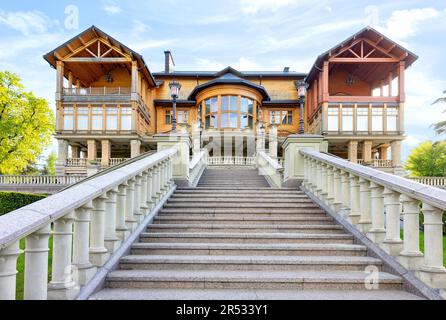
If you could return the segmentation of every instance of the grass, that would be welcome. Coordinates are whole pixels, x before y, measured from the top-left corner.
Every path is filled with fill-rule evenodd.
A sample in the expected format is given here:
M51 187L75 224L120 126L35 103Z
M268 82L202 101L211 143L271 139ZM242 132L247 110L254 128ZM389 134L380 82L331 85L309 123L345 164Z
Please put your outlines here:
M446 235L444 235L443 238L443 263L446 267ZM420 251L424 253L424 232L420 232ZM403 232L401 229L401 239L403 239Z

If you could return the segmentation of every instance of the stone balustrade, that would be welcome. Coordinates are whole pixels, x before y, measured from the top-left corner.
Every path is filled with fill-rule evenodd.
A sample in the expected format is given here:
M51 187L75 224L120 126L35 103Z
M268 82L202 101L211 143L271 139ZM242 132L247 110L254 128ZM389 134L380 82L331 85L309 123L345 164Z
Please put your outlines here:
M224 165L241 166L255 166L256 164L256 157L252 157L232 156L222 156L220 157L208 157L207 160L207 164L210 166L220 166Z
M282 187L283 181L283 167L277 160L270 157L267 153L263 151L259 151L257 157L257 165L259 172L259 174L264 176L271 186L278 188Z
M69 176L48 176L50 175L34 176L0 175L0 185L32 185L39 186L44 185L67 186L81 181L87 177L85 176L79 176L75 175Z
M85 158L68 158L66 161L66 166L69 167L86 167L88 162L89 161ZM109 161L108 165L111 166L115 166L120 164L130 159L131 158L110 158ZM94 162L99 164L103 163L101 158L98 158L94 160Z
M189 183L190 185L195 187L198 183L203 173L207 166L207 150L203 150L193 156L189 164Z
M446 189L446 177L409 177L408 179L424 184L437 187L444 188Z
M86 285L127 238L149 218L153 210L168 197L175 187L172 177L173 159L177 152L177 149L167 149L143 158L139 158L125 165L86 180L57 194L0 217L0 300L16 299L17 258L23 253L19 245L21 240L25 238L24 298L30 300L55 299L74 299L82 286ZM53 236L51 282L47 284L48 274L49 237Z
M446 269L443 263L443 215L446 208L446 191L428 186L400 177L357 164L309 149L303 149L299 152L304 158L304 171L303 188L315 196L322 202L358 229L406 268L415 272L418 277L430 287L438 290L446 297ZM420 249L420 214L424 215L424 255ZM400 236L400 214L403 218L403 240Z
M370 166L377 168L392 168L394 164L392 160L377 159L373 159L370 163ZM359 159L358 158L357 163L362 165L366 164L364 160L363 159Z

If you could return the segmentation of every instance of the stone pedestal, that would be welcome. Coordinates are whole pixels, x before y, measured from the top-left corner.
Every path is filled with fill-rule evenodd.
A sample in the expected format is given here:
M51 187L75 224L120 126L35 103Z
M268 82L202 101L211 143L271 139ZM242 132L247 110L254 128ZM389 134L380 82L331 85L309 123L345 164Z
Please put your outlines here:
M328 148L328 145L323 136L315 135L302 135L296 134L294 135L289 135L283 144L284 154L284 187L294 187L300 185L304 177L304 159L299 151L305 148L312 149L321 152L326 152Z
M170 134L163 134L155 135L154 137L157 142L157 146L158 152L164 150L173 148L179 151L174 155L172 163L172 172L173 178L178 186L189 186L189 170L190 154L191 140L189 134L185 133L172 133Z

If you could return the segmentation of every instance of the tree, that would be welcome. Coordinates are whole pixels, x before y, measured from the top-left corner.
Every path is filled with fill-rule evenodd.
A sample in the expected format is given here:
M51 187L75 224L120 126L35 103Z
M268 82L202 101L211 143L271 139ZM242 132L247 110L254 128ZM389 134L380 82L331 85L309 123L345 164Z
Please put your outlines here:
M43 170L43 175L49 175L54 176L56 171L56 167L57 155L55 152L52 152L52 153L48 155L45 166Z
M0 71L0 174L17 174L21 172L30 164L35 162L44 149L50 142L52 133L54 132L54 115L47 101L41 98L36 97L32 92L25 92L20 79L17 75L6 71L4 72Z
M439 142L434 143L430 141L423 142L417 147L413 149L411 154L406 162L406 169L411 171L412 176L439 177L446 176L446 139L445 141Z
M441 134L446 133L446 120L433 124L434 128L437 133L437 134ZM442 97L436 100L433 104L444 103L446 103L446 96L444 97ZM442 93L446 94L446 90ZM446 110L445 111L446 113Z

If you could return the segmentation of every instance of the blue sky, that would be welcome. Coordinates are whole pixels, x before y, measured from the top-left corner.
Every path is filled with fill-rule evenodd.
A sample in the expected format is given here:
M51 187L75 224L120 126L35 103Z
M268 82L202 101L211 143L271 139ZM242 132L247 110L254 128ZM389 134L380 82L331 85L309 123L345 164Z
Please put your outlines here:
M240 70L282 70L286 65L295 71L308 72L317 55L330 48L367 25L371 25L389 37L417 54L420 58L407 72L406 132L408 136L404 144L404 158L411 149L423 140L438 140L445 137L436 136L430 125L446 116L443 112L445 105L431 106L432 102L446 90L445 38L446 32L446 1L417 1L413 0L373 1L245 0L207 1L175 0L133 0L129 1L99 0L80 1L21 0L0 3L0 69L13 71L21 76L27 89L47 99L54 107L55 71L41 58L44 54L90 26L95 25L143 55L152 72L163 70L163 50L170 49L173 53L177 70L218 70L230 65Z

